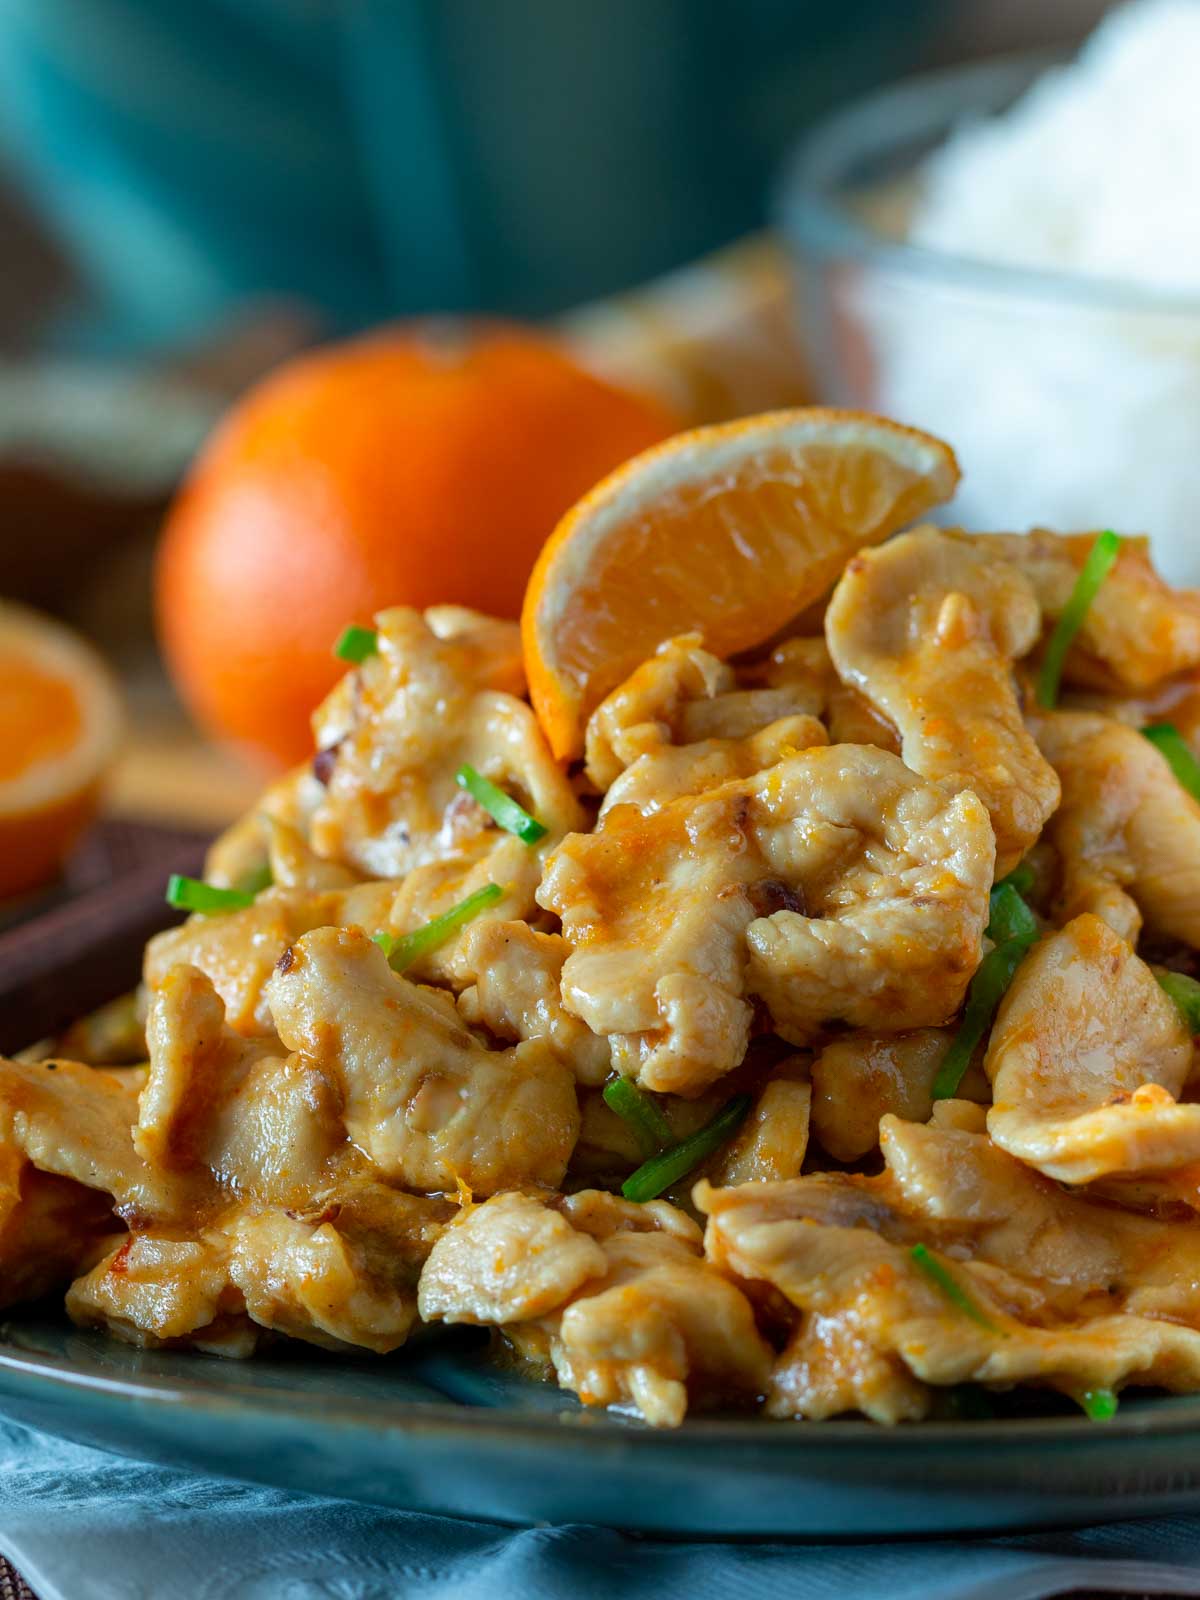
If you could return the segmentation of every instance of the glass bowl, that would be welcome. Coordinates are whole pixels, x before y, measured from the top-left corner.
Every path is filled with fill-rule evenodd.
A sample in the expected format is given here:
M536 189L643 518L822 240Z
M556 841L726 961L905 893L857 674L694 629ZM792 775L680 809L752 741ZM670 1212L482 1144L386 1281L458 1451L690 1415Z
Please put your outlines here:
M1043 271L939 252L906 242L907 219L920 194L922 162L963 121L1002 112L1061 57L1030 54L911 79L853 103L814 128L786 166L777 194L777 220L795 263L796 301L804 344L826 400L882 412L945 437L958 452L965 479L948 517L976 528L1113 529L1152 534L1157 566L1175 582L1200 585L1200 299L1074 273Z

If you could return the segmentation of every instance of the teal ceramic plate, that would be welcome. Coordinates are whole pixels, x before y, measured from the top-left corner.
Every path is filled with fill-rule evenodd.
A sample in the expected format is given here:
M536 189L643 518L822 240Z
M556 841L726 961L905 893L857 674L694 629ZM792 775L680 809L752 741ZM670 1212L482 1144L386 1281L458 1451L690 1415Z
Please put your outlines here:
M492 1367L472 1337L371 1362L301 1353L239 1363L186 1354L139 1352L100 1336L73 1331L57 1313L30 1312L0 1323L0 1411L18 1421L127 1455L378 1504L515 1523L583 1521L672 1535L876 1536L1015 1529L1200 1508L1200 1398L1149 1397L1125 1402L1115 1420L1099 1425L1073 1415L930 1423L885 1430L863 1422L795 1423L697 1418L675 1432L656 1431L618 1417L586 1412L565 1395Z

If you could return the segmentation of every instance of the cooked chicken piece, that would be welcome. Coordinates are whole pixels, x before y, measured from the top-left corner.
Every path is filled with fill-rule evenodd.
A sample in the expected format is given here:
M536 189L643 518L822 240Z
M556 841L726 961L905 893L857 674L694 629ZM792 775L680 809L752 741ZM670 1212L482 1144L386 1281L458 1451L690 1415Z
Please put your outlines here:
M1040 713L1034 725L1039 744L1061 777L1063 802L1045 832L1061 859L1062 879L1058 916L1065 921L1084 911L1094 912L1130 943L1136 942L1143 915L1151 928L1192 945L1200 945L1200 807L1180 785L1161 753L1136 730L1093 712Z
M129 1343L152 1348L186 1345L209 1353L237 1357L250 1356L258 1343L258 1332L246 1319L241 1296L229 1277L230 1253L228 1241L216 1230L206 1230L196 1236L166 1231L131 1233L113 1242L113 1248L94 1268L69 1288L65 1306L73 1321L83 1327L101 1327Z
M775 722L744 738L714 738L683 745L667 745L638 757L611 785L598 813L601 822L618 806L631 805L647 816L682 796L698 794L735 779L748 778L805 749L829 744L824 724L810 716L791 716Z
M649 817L618 807L595 834L570 836L548 861L538 900L559 915L572 952L562 970L563 1002L595 1032L612 1036L614 1066L651 1088L694 1096L741 1061L749 1039L752 994L764 998L779 1033L800 1045L828 1019L896 1028L939 1022L955 1011L980 955L993 862L993 837L984 807L968 792L949 798L881 750L843 746L811 749L756 776L672 802Z
M441 641L453 641L467 653L468 671L479 684L519 698L525 697L527 687L519 622L494 617L460 605L444 603L428 607L423 614L426 627Z
M556 1317L547 1318L551 1358L561 1386L574 1390L586 1405L631 1405L653 1426L678 1426L690 1404L752 1399L763 1390L772 1354L758 1332L749 1302L737 1288L709 1268L698 1251L673 1234L620 1232L602 1241L608 1268L604 1278L590 1284Z
M119 1209L150 1210L156 1198L156 1181L135 1150L131 1130L137 1114L137 1092L112 1072L65 1061L30 1064L0 1059L0 1149L21 1154L41 1172L58 1175L110 1196Z
M250 810L222 833L208 850L205 866L205 880L219 887L238 887L268 863L268 847L263 818L273 819L308 842L310 818L323 796L323 787L307 763L293 769L269 787Z
M1192 1041L1175 1005L1161 989L1148 966L1099 917L1085 913L1034 947L1019 968L997 1014L984 1064L994 1090L987 1128L998 1146L1061 1182L1080 1184L1105 1176L1161 1171L1200 1159L1200 1105L1177 1104L1192 1063Z
M255 1323L305 1342L331 1348L354 1346L384 1354L401 1346L417 1321L416 1288L420 1267L440 1226L428 1210L435 1202L368 1184L370 1214L361 1217L343 1201L329 1204L329 1215L301 1216L278 1210L239 1213L224 1230L230 1242L230 1278L243 1296L248 1314Z
M787 688L804 695L803 710L815 716L823 715L830 695L836 691L838 683L823 634L810 637L790 637L775 645L766 657L740 663L736 669L737 684L743 688ZM823 614L814 619L813 626L819 630L823 625Z
M953 1030L929 1028L898 1033L854 1032L840 1035L825 1045L812 1064L813 1129L825 1151L839 1161L853 1163L877 1148L880 1118L890 1112L910 1121L927 1122L934 1108L933 1082L954 1036ZM988 1082L980 1069L971 1069L958 1092L964 1097L986 1100L989 1096Z
M515 835L493 832L479 836L454 855L416 868L403 880L392 906L387 930L397 935L412 931L448 911L473 894L493 883L502 889L504 896L478 912L466 929L422 955L405 968L405 975L416 981L448 985L459 991L474 982L475 970L467 955L466 940L473 929L492 924L505 925L538 915L535 896L542 872L542 857Z
M771 1417L822 1420L855 1411L885 1426L924 1418L929 1409L929 1389L914 1378L897 1355L876 1349L865 1336L852 1309L831 1314L809 1313L802 1316L774 1365L766 1391L765 1413Z
M483 1027L495 1038L506 1041L545 1040L559 1059L571 1069L580 1085L601 1086L610 1073L609 1043L564 1009L561 996L561 971L568 952L567 942L557 935L539 933L521 921L474 923L465 931L461 943L461 962L474 976L474 981L459 997L459 1011L470 1027Z
M109 1196L68 1179L38 1171L14 1146L0 1146L0 1308L39 1298L65 1285L94 1260L102 1239L113 1232L114 1221Z
M1200 1224L1170 1225L1099 1206L1065 1192L996 1149L984 1136L902 1122L886 1116L881 1141L888 1170L880 1180L831 1175L719 1191L700 1183L694 1199L709 1216L706 1250L719 1269L749 1282L766 1283L780 1291L805 1317L836 1318L840 1339L865 1344L884 1363L899 1358L914 1376L929 1383L1037 1381L1073 1394L1132 1380L1190 1389L1200 1377L1200 1334L1177 1325L1200 1312ZM790 1395L801 1410L811 1395L827 1416L828 1386L805 1381L785 1351L772 1392L773 1409L784 1414ZM954 1302L911 1254L915 1243L925 1244L974 1305L974 1315ZM889 1404L871 1411L867 1413L888 1421ZM857 1376L870 1377L860 1359Z
M692 742L681 736L680 722L685 707L710 702L735 690L734 671L702 648L701 634L691 633L666 640L653 655L595 709L586 728L586 772L593 785L605 791L626 767L645 754L673 743Z
M246 1040L232 1031L225 1022L225 1009L209 977L195 967L182 965L166 970L152 995L147 1016L147 1045L150 1057L149 1074L139 1096L138 1119L133 1131L134 1146L147 1164L176 1171L192 1170L205 1162L209 1125L220 1106L239 1093L252 1063L270 1052L269 1040Z
M972 1258L977 1270L1015 1296L1023 1293L1038 1319L1061 1320L1117 1311L1194 1323L1200 1320L1200 1224L1164 1222L1092 1202L1087 1193L1068 1191L1006 1154L982 1132L972 1133L944 1125L906 1123L888 1116L881 1127L881 1147L888 1172L884 1180L854 1180L861 1184L875 1182L889 1202L887 1212L871 1215L870 1224L894 1239L918 1238ZM897 1226L896 1217L906 1218L907 1233Z
M499 1326L539 1317L563 1305L586 1281L604 1276L609 1262L600 1244L586 1233L576 1230L562 1213L548 1206L544 1198L515 1192L496 1195L482 1205L465 1207L433 1248L419 1280L419 1306L422 1320Z
M807 1151L812 1096L807 1057L795 1056L776 1067L757 1095L747 1117L723 1153L711 1179L721 1187L798 1177Z
M499 1324L527 1355L549 1357L563 1387L572 1389L589 1405L631 1405L656 1426L674 1426L681 1422L689 1401L753 1396L762 1386L771 1360L745 1297L703 1263L698 1229L664 1203L636 1208L611 1196L586 1191L564 1200L502 1194L465 1214L434 1246L421 1278L420 1301L423 1317Z
M738 689L733 671L701 648L699 634L688 634L669 640L593 713L587 729L587 773L594 785L608 791L603 809L630 802L646 812L679 795L698 792L737 776L747 776L779 759L781 751L829 742L815 714L823 708L823 694L808 676L797 674L773 684Z
M347 1133L387 1177L421 1192L453 1191L460 1182L482 1195L530 1184L556 1187L564 1174L580 1125L573 1077L544 1039L534 1039L505 1051L484 1049L466 1028L449 998L420 988L391 972L382 951L359 930L326 928L308 934L294 945L290 963L276 972L267 987L268 1003L281 1039L342 1088Z
M1154 571L1147 539L1124 537L1118 559L1090 605L1067 658L1064 675L1067 682L1110 688L1144 689L1200 663L1200 592L1169 587ZM1011 562L1030 581L1045 619L1053 623L1061 615L1097 536L1093 533L1062 535L1036 528L1027 535L999 534L973 535L970 542L989 558Z
M357 873L340 863L323 859L310 846L304 836L297 828L274 817L264 816L262 822L268 850L268 863L272 883L280 888L316 893L349 888L362 881Z
M1032 589L1016 567L988 559L964 539L928 528L897 537L878 549L862 551L848 563L826 611L826 638L839 677L862 693L899 731L904 762L917 773L952 790L972 789L987 806L996 835L996 876L1007 874L1034 843L1059 800L1059 783L1023 722L1011 666L1038 638L1040 615Z
M211 979L224 1004L229 1025L245 1036L270 1035L272 1026L264 989L278 961L297 938L316 927L354 925L372 934L389 928L400 884L382 881L358 884L352 888L312 894L297 890L267 889L248 908L215 915L193 915L185 923L154 936L145 947L144 980L153 991L177 965L196 966Z
M395 608L376 618L379 649L340 685L313 720L320 745L327 752L325 793L311 820L310 840L319 856L348 864L370 876L399 878L420 865L455 854L483 833L499 838L492 820L455 782L455 772L466 763L507 790L549 829L546 849L583 820L568 779L552 759L530 707L497 686L512 679L510 655L496 650L490 636L498 625L481 618L479 629L440 638L418 612Z
M874 707L868 699L852 686L839 683L829 694L826 720L831 742L873 745L897 755L901 755L901 739L895 725Z
M961 1098L947 1098L934 1101L929 1119L930 1124L934 1127L976 1134L986 1134L987 1105ZM979 1076L986 1084L986 1079L980 1067Z
M340 1091L314 1064L299 1056L287 1056L277 1041L245 1041L225 1025L223 1008L209 980L195 968L181 967L169 971L153 998L147 1025L152 1067L141 1096L134 1142L141 1156L170 1184L169 1212L177 1217L195 1213L216 1185L228 1197L304 1210L312 1195L329 1189L333 1167L346 1151Z

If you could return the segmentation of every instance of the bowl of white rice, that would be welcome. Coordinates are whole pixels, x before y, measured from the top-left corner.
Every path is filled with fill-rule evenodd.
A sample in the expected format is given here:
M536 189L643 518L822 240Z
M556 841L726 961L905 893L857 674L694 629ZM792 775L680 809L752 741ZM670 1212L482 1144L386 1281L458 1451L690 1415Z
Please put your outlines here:
M908 81L848 106L816 128L797 151L780 188L779 221L796 257L798 304L805 340L826 399L881 411L950 438L959 454L965 480L949 517L977 528L1020 529L1033 525L1152 534L1159 569L1178 584L1200 582L1200 0L1136 0L1113 11L1075 56L1007 58Z

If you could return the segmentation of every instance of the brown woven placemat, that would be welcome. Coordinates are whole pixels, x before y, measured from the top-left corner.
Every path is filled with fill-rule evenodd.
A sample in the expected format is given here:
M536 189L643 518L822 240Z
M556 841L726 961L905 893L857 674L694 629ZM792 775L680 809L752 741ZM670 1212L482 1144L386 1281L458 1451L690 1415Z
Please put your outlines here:
M4 1557L0 1555L0 1600L39 1600L21 1576Z

